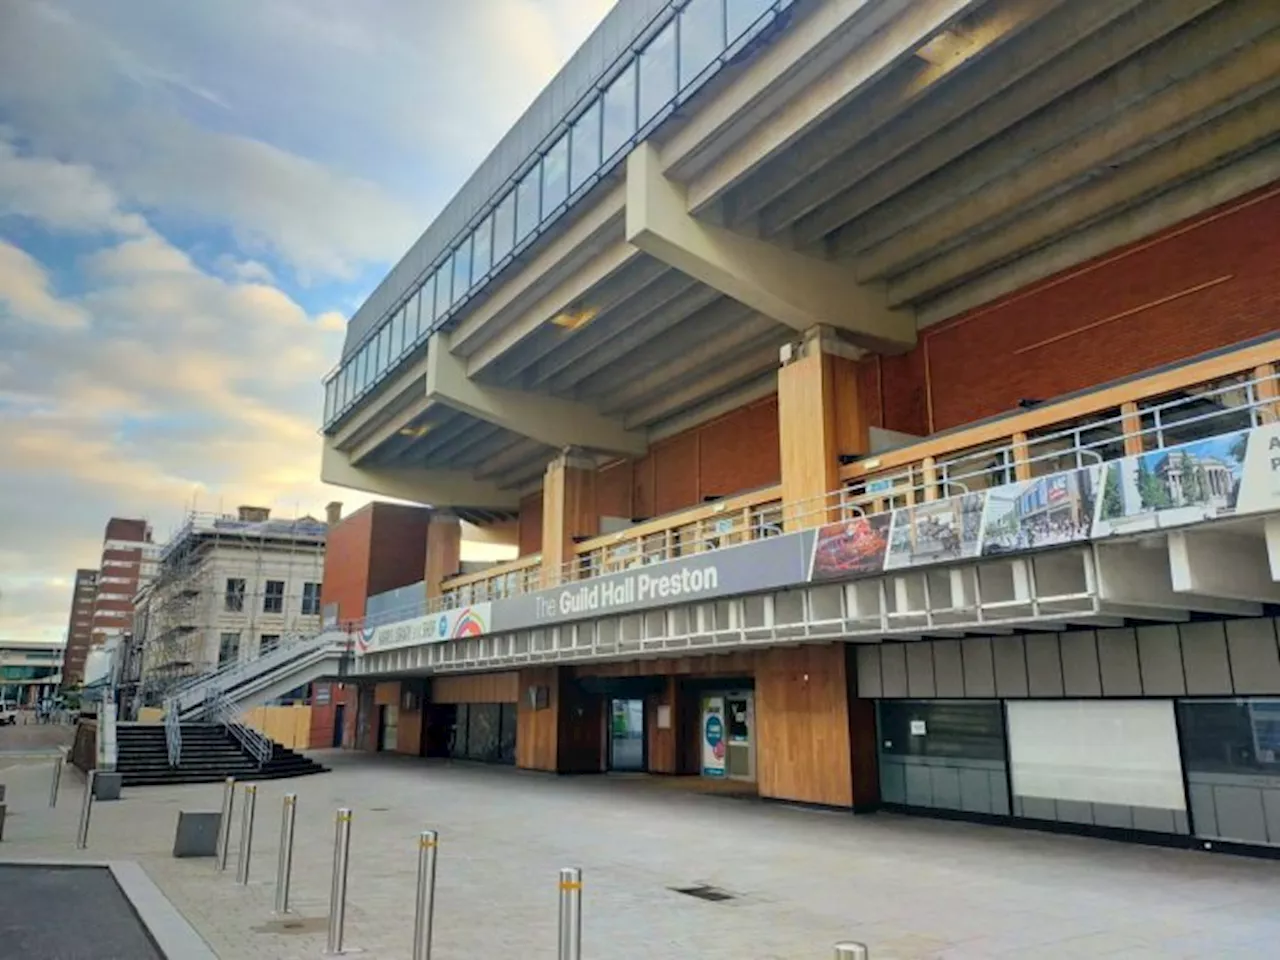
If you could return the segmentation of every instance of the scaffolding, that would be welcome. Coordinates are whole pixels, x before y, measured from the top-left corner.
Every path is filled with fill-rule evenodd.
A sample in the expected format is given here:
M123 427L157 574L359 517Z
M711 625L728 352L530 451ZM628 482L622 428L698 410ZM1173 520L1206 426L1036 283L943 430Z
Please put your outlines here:
M327 524L308 516L297 519L273 519L266 508L241 507L236 514L191 513L160 551L155 578L138 594L133 635L141 651L142 700L156 703L168 689L187 678L212 670L231 659L247 659L262 652L256 648L269 636L283 644L321 629L319 586L322 580ZM233 649L226 638L238 636Z

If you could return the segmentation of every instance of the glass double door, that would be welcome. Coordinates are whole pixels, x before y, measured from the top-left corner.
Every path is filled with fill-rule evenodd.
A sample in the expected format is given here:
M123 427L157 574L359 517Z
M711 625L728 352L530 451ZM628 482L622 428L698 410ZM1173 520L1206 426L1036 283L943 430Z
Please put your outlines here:
M721 694L713 694L702 697L701 740L701 772L703 776L750 781L755 781L754 694L750 691L732 691Z
M611 699L609 723L609 769L613 771L630 772L641 772L646 769L645 754L645 712L643 699L616 699Z

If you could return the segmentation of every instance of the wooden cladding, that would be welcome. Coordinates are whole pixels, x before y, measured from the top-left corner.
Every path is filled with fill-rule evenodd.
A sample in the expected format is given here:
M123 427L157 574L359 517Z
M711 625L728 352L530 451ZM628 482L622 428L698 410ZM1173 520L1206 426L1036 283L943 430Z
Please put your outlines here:
M432 703L447 704L478 703L515 703L520 699L519 674L514 671L498 673L454 675L437 676L431 679L430 699Z

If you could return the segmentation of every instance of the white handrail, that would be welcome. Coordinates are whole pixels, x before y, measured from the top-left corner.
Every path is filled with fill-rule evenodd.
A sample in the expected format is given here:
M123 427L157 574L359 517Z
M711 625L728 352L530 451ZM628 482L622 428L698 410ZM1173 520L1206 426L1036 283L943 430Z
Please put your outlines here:
M204 713L206 719L220 724L239 742L242 747L256 762L260 768L274 756L274 742L257 730L240 722L233 703L220 691L209 690L206 695Z
M177 698L170 697L165 702L165 725L168 760L170 767L176 768L180 765L182 748L181 735L181 726Z

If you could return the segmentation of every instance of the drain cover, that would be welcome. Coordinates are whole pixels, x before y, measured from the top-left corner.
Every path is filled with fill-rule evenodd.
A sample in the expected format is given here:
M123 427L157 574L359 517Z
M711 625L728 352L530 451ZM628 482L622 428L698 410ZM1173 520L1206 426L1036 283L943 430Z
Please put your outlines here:
M712 902L721 902L734 899L733 895L719 888L708 885L697 885L695 886L669 888L674 892Z

